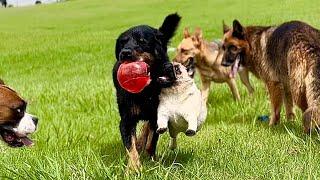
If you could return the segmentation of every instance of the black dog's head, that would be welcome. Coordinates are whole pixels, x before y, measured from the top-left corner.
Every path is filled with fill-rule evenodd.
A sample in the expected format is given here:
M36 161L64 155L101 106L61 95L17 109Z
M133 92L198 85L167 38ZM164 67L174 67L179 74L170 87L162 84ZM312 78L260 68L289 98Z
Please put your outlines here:
M167 54L167 46L170 40L173 36L178 26L179 22L181 18L178 14L169 14L165 19L162 25L159 29L156 29L147 25L142 25L133 27L122 33L118 38L116 44L115 53L117 60L120 64L125 62L142 61L146 62L150 67L151 80L157 81L159 76L164 76L169 77L163 82L161 82L164 86L172 84L175 79L172 65L169 61Z

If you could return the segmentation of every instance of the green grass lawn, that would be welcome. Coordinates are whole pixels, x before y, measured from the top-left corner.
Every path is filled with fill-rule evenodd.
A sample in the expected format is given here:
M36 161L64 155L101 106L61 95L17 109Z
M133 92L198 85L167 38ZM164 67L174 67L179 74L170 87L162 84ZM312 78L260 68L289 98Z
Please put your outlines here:
M256 120L259 115L269 114L269 103L264 87L260 81L252 77L251 81L256 91L250 98L243 85L239 83L242 100L238 103L234 102L227 86L214 84L211 88L208 107L208 118L202 130L194 137L188 138L181 134L178 140L178 148L175 152L168 150L169 134L161 136L158 146L157 154L159 158L157 162L151 162L146 156L142 156L143 170L140 175L124 176L126 153L121 141L118 126L119 120L111 74L111 70L115 61L114 54L115 40L120 33L133 25L146 24L159 27L166 15L177 11L183 18L178 31L170 46L176 46L182 37L182 31L185 26L193 27L198 26L203 28L206 39L222 38L222 20L229 24L236 18L245 25L271 25L294 19L302 20L320 29L319 0L304 0L271 0L260 2L253 0L239 1L223 0L201 1L138 0L130 1L75 0L63 3L33 7L0 9L0 76L9 85L18 91L29 103L28 111L40 117L39 129L33 136L37 144L31 148L12 149L1 143L0 148L0 178L39 179L121 179L125 178L150 179L312 179L320 178L319 136L315 133L310 136L303 134L300 111L296 108L297 118L294 123L286 122L283 115L281 124L271 128L266 123Z

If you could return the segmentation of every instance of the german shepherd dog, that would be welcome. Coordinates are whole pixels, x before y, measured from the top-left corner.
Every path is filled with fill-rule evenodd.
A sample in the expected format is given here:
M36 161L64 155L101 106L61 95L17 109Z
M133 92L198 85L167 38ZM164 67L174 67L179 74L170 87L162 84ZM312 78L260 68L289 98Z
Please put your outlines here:
M157 127L157 110L159 103L159 95L162 87L168 87L172 85L176 79L172 63L170 63L167 53L167 45L174 34L181 18L178 14L172 14L166 17L161 27L158 29L145 25L136 26L129 29L122 33L118 38L116 43L115 54L117 60L113 69L113 79L116 90L117 100L119 111L121 119L120 124L120 130L123 143L129 155L128 170L132 170L139 171L141 164L140 164L138 151L145 149L148 154L154 159L159 134L156 133ZM140 92L135 94L127 91L120 86L117 77L117 72L120 65L128 60L133 61L143 61L149 65L151 79L151 83ZM148 122L143 128L142 136L137 141L136 134L136 127L139 120L144 120ZM164 76L168 78L159 78Z
M320 103L320 31L303 22L297 21L292 21L284 23L278 26L266 26L268 27L255 26L243 27L237 20L233 20L233 28L229 28L224 24L224 32L223 47L225 51L222 65L227 66L234 66L239 63L246 67L265 83L270 97L272 112L272 116L268 125L274 125L280 122L280 114L282 103L284 103L286 112L286 118L290 120L294 119L293 104L296 104L303 112L303 120L304 130L306 133L320 124L320 111L319 107Z
M223 55L223 51L220 43L216 42L209 42L204 39L203 38L202 30L200 28L196 28L194 34L190 34L188 28L185 28L183 33L184 37L178 46L176 51L176 55L174 61L181 63L187 67L194 62L196 69L200 75L202 87L201 89L202 97L206 102L208 97L211 81L218 83L227 83L232 93L235 100L239 100L240 97L235 78L238 68L225 67L221 65ZM248 70L241 67L241 71L239 71L240 78L242 82L247 88L250 94L252 94L254 90L249 81L249 77Z

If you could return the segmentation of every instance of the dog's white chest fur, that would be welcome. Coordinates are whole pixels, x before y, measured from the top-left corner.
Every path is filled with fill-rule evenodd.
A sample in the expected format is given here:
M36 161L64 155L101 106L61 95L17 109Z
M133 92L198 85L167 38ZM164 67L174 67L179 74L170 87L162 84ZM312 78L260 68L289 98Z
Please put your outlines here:
M188 77L184 77L184 79L177 80L177 84L169 88L162 89L159 99L160 99L158 110L158 121L157 119L158 127L158 133L164 133L168 128L171 137L175 140L179 132L185 132L189 136L193 136L198 131L205 120L206 119L207 111L206 105L202 98L200 90L197 87L192 78ZM170 147L174 149L176 145L172 147L172 141Z

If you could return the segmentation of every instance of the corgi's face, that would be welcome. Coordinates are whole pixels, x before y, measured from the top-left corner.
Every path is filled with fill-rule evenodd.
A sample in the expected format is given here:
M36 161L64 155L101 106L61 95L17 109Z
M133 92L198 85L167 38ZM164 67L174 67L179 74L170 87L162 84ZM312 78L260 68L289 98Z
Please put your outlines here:
M174 70L177 80L178 81L184 79L192 78L194 74L194 68L190 68L186 67L180 63L176 62L173 62Z

